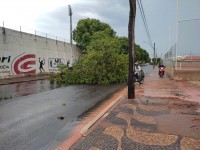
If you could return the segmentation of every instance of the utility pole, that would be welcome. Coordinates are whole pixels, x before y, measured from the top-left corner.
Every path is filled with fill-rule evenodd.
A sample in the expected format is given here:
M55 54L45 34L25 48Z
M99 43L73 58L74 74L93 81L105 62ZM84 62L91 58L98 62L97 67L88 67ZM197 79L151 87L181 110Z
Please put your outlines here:
M70 18L70 42L72 46L72 10L70 5L68 5L68 9Z
M72 43L73 45L72 40L72 10L70 5L68 5L68 11L70 18L70 37L71 51L71 59L70 63L72 66L73 61L73 59L72 56L73 58L72 51Z
M177 10L176 15L176 45L175 58L175 70L177 70L177 57L178 43L178 33L179 33L178 29L179 31L178 26L179 12L179 0L177 0L177 5L176 12Z
M129 64L128 81L128 99L132 99L135 98L135 86L134 82L135 78L135 53L134 49L135 41L135 34L134 30L135 26L136 8L136 0L129 0L130 9L129 16L128 34L129 42Z
M155 68L155 62L158 60L154 60L156 59L155 54L155 42L154 44L154 48L153 46L154 52L154 58L153 64L153 68Z

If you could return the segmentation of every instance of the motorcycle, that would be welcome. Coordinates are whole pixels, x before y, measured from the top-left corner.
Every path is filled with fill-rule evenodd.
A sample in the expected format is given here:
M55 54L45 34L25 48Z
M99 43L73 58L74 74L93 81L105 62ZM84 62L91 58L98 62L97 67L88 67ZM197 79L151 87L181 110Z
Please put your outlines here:
M141 85L144 81L144 77L145 77L143 70L142 69L139 76L136 72L135 77L134 83L135 82L139 82Z
M162 77L163 77L165 71L165 67L159 67L159 76Z
M136 74L135 73L134 80L135 82L139 82L141 85L144 81L144 79L145 75L142 69L139 76ZM127 78L127 86L128 84L128 76Z

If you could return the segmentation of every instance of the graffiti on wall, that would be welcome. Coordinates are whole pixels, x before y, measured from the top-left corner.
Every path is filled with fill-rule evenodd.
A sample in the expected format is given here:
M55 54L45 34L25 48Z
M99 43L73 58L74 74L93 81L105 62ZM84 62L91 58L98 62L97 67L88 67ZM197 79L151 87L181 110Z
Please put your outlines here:
M42 61L39 57L39 68L40 72L45 72L44 68L43 67L45 63L45 59L43 57Z
M10 73L10 67L9 63L10 65L11 56L8 56L4 57L0 57L0 73Z
M54 72L58 71L58 66L61 65L65 64L65 59L61 58L49 58L48 62L49 70L50 72Z
M45 62L45 58L40 58L39 56L39 60L40 61L36 60L36 56L35 54L31 54L24 53L17 55L18 54L12 55L6 55L2 57L0 55L0 73L3 73L9 75L28 74L36 74L37 72L37 68L38 68L40 72L45 72L44 65L48 65L49 73L50 72L57 72L58 70L58 66L64 64L69 65L69 62L62 58L49 58L48 60L48 64ZM37 66L37 62L38 64L40 66Z
M13 74L35 74L36 72L36 63L35 58L36 58L35 54L21 54L16 57L14 59L11 65L12 65L11 69L12 69Z
M0 73L5 73L10 75L19 74L32 74L36 73L36 63L35 58L36 58L35 54L26 54L24 53L17 56L6 56L0 57Z

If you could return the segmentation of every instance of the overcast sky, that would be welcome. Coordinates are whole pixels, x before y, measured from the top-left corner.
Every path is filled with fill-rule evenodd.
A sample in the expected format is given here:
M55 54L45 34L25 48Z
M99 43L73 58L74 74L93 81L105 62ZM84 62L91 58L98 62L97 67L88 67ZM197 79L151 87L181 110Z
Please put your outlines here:
M36 30L52 35L64 38L69 42L70 36L70 20L68 14L68 5L71 5L73 13L73 29L75 28L77 23L80 19L87 18L93 18L98 19L102 22L108 23L117 33L118 36L127 36L128 34L129 5L129 0L47 0L49 1L41 0L0 0L1 3L0 8L0 21L2 22L0 25L3 26L3 20L5 27L15 28L19 30L20 26L22 26L22 30L26 28L27 29ZM168 50L170 46L176 42L176 0L142 0L144 10L148 26L152 41L156 46L158 57L163 56ZM200 0L179 0L179 20L189 19L196 18L200 18ZM138 7L137 7L135 35L136 43L148 51L151 57L153 56L153 51L149 43L144 27ZM185 25L184 22L181 22L183 26L181 26L181 30L186 30L194 25ZM181 34L183 44L184 42L184 37L186 34ZM191 33L200 33L195 30L195 31ZM195 41L196 43L200 43L200 41ZM200 26L200 23L196 28ZM199 49L195 51L200 51ZM193 49L197 49L196 47Z

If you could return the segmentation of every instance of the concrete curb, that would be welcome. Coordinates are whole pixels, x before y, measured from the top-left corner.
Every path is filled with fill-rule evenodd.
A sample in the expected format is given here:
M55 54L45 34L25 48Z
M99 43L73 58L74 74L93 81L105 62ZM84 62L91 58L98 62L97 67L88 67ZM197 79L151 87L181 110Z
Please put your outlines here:
M93 119L82 128L80 132L82 135L82 136L86 136L86 133L88 130L89 129L104 115L108 110L112 107L120 100L125 97L124 94L123 96L119 96L117 99L112 102L102 111Z

